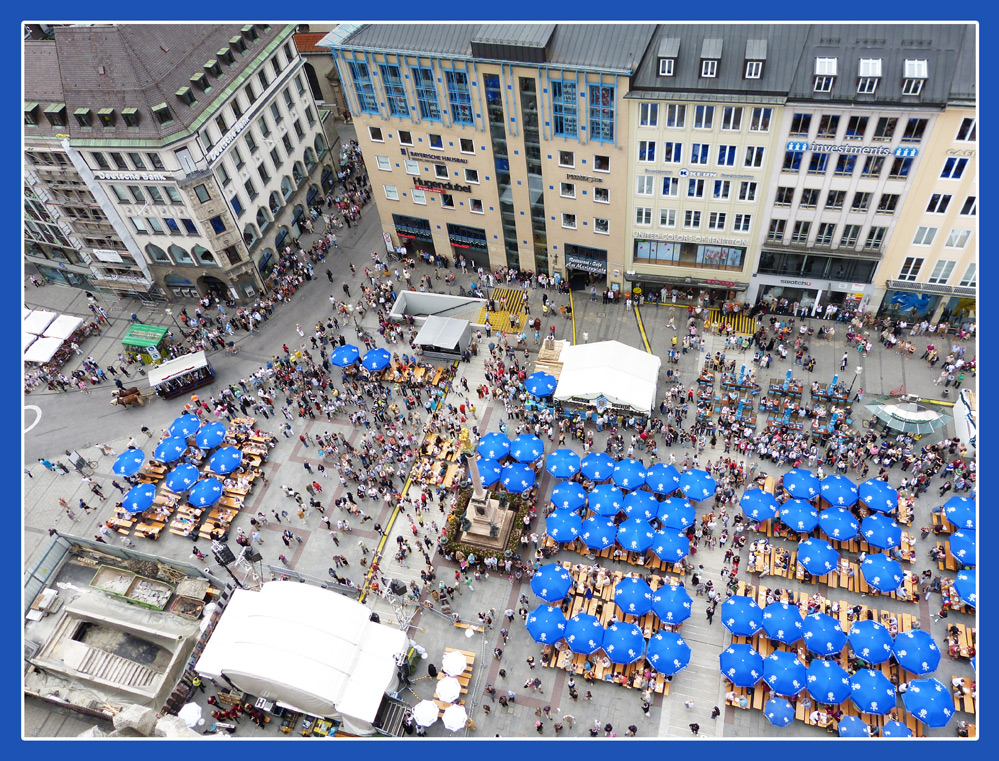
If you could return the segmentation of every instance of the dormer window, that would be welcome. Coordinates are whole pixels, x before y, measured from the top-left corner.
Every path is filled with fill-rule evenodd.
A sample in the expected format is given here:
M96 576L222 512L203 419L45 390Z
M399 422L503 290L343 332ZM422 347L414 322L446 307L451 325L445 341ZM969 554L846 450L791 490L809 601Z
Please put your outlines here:
M228 65L232 66L235 60L234 55L231 49L227 48L222 48L216 52L217 57L223 61Z
M184 103L189 106L193 106L197 102L190 87L185 86L176 91L175 95Z
M858 81L857 94L873 94L876 90L881 77L882 59L860 59L858 70Z
M167 125L173 122L173 117L168 105L165 102L152 107L152 111L160 125Z
M838 59L834 58L816 58L815 66L813 91L819 93L827 93L831 91L837 75L837 69Z
M674 76L675 64L675 58L660 58L658 61L659 66L658 71L658 76L669 77Z
M54 127L64 127L66 124L66 106L62 103L54 103L46 107L43 112L50 125Z
M238 52L242 54L246 51L247 47L246 43L242 36L237 35L229 40L229 44Z
M25 103L24 108L24 124L27 126L36 126L38 123L38 109L39 105L36 101L31 103Z
M674 77L676 60L679 52L680 38L665 38L660 40L657 52L658 76L665 77Z
M902 91L902 95L919 95L928 74L928 62L924 59L906 59L904 63L904 67Z
M762 73L767 55L767 40L763 39L751 39L746 42L744 79L761 79Z
M252 41L258 40L258 34L256 29L254 25L250 24L242 28L241 32Z
M122 109L122 118L128 128L136 128L139 126L140 120L138 109L129 107Z
M203 68L213 76L219 79L222 75L221 67L216 59L212 59L205 63Z
M190 81L202 91L207 92L211 89L207 75L201 72L191 77L190 76Z
M116 122L116 116L114 108L103 108L98 111L98 117L103 127L114 127Z
M745 79L760 79L762 75L763 63L762 61L746 61L745 74Z
M701 62L701 78L717 78L717 71L718 61L714 59L703 59Z
M82 107L75 110L74 113L80 127L84 129L92 129L92 114L91 109Z
M717 78L718 66L722 52L723 40L720 38L711 38L703 40L700 58L700 74L701 78Z

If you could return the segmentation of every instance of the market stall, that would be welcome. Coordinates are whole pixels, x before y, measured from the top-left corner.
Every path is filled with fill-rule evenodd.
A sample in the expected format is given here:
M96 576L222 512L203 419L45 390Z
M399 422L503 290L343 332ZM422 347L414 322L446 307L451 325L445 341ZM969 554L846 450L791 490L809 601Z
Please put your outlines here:
M559 357L562 367L554 394L557 401L599 409L604 408L649 415L655 403L657 379L661 363L659 357L631 347L617 341L605 341L596 343L564 347Z
M126 353L138 359L144 364L158 364L165 353L161 348L166 339L166 335L168 331L167 327L147 325L140 323L133 323L122 339L122 344Z
M416 338L416 345L422 349L423 357L431 360L452 361L460 359L463 353L468 347L471 341L471 332L470 323L466 320L442 317L430 314L426 319Z

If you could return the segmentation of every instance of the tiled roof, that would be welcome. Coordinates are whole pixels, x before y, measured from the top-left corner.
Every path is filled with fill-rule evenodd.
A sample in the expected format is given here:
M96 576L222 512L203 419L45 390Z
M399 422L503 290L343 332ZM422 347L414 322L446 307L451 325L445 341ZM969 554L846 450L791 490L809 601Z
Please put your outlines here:
M329 55L329 50L325 48L316 47L317 42L326 36L327 32L318 32L314 33L311 32L307 33L298 33L293 35L295 43L300 54L318 54Z

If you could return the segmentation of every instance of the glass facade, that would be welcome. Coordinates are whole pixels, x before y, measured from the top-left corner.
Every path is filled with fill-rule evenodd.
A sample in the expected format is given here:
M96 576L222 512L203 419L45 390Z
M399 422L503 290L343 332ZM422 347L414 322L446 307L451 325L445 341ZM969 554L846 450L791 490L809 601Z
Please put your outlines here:
M519 267L519 259L510 172L510 167L505 128L501 86L499 76L494 74L484 74L483 78L496 176L497 189L500 202L500 209L505 251L508 266Z
M548 245L544 199L538 112L537 105L537 84L533 78L521 77L519 82L529 189L531 205L531 220L535 267L535 273L548 273ZM520 263L508 266L517 267Z

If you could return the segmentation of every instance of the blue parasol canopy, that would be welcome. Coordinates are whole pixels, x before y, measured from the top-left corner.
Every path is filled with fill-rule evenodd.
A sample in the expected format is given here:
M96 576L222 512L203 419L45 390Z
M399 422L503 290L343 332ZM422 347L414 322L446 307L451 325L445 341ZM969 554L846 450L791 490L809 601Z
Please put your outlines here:
M527 376L524 382L525 388L530 395L540 397L545 397L551 395L555 390L557 386L557 379L553 376L545 372L539 371Z
M329 360L334 366L343 367L349 366L357 362L360 356L360 351L358 347L351 344L345 344L334 349L329 356Z
M688 555L690 549L689 540L683 532L670 528L665 528L655 533L651 549L653 553L661 560L668 563L675 563Z
M955 711L953 697L946 687L936 678L910 680L908 689L902 695L903 702L908 713L931 728L939 728L945 726L949 722Z
M224 489L224 483L215 477L198 480L190 490L188 496L188 502L196 507L207 507L216 503L222 496Z
M870 728L860 717L847 715L842 717L838 724L838 733L840 737L858 738L863 737L870 737Z
M692 600L686 589L678 584L672 585L667 583L653 592L652 605L652 612L665 624L677 625L689 618L692 612Z
M537 436L530 434L522 434L513 439L509 447L509 454L517 461L523 463L532 463L539 459L544 453L544 442Z
M815 658L811 662L807 669L808 692L816 702L835 705L841 703L850 695L851 687L848 673L837 662Z
M819 527L829 538L841 541L847 541L858 535L860 528L860 524L856 517L846 508L833 507L819 512Z
M546 460L546 468L548 472L557 478L570 478L579 472L581 463L579 455L570 449L564 448L560 448L549 454Z
M612 545L615 541L617 530L617 526L609 517L593 516L582 522L579 535L586 547L593 550L602 550Z
M736 686L745 687L752 687L763 677L763 660L759 653L749 644L732 644L721 653L719 658L721 673Z
M975 502L972 498L954 495L943 506L947 520L959 528L964 529L975 529L977 525L975 513Z
M904 577L900 563L887 555L881 553L868 555L860 566L860 570L867 584L881 592L888 593L896 591L902 584Z
M693 525L695 520L695 509L686 498L670 497L659 503L657 516L664 527L683 530Z
M638 518L624 520L618 527L616 540L625 550L633 552L643 552L650 548L654 540L655 532L648 522Z
M557 510L546 518L546 533L559 543L572 543L580 534L582 530L582 520L578 514L570 511Z
M737 636L752 636L762 628L763 613L761 608L752 598L741 595L735 595L724 601L721 606L721 620L724 626Z
M484 488L489 487L497 483L500 479L502 471L502 466L495 460L483 459L479 458L476 463L480 476L481 484Z
M614 585L614 602L623 613L637 616L641 616L651 610L653 593L649 585L643 578L624 577Z
M196 433L201 426L201 422L197 416L192 414L184 414L175 419L170 425L168 429L171 436L186 438Z
M700 469L691 469L680 475L680 488L685 497L696 502L704 500L714 496L717 488L715 480L709 473Z
M871 546L883 549L890 549L900 546L902 531L898 523L891 518L881 513L873 513L862 520L860 534Z
M559 482L554 488L550 500L558 509L569 510L578 510L586 504L587 493L578 483L567 481Z
M198 447L204 449L210 449L221 444L225 437L226 431L226 426L220 422L214 421L204 425L197 433L195 437L195 442Z
M800 533L809 533L818 525L819 513L817 509L806 501L798 499L790 499L780 506L780 521L793 530Z
M361 363L363 368L373 373L383 370L391 364L391 355L385 348L376 348L368 351L364 356Z
M186 440L179 437L168 437L159 443L153 454L153 458L162 462L172 462L180 458L188 448Z
M501 460L510 454L511 447L511 443L508 437L504 434L500 432L491 432L482 436L477 446L476 451L482 458L490 460Z
M164 483L167 489L177 493L182 493L191 487L198 479L200 475L198 468L191 464L185 463L174 468L166 477Z
M646 643L641 629L636 624L619 623L609 626L605 632L602 647L610 660L614 663L627 665L636 662L644 656Z
M824 613L814 613L805 617L803 627L803 636L807 649L815 654L828 655L839 653L846 644L847 637L838 620Z
M838 474L832 474L821 480L820 489L821 498L832 505L842 507L850 507L858 501L859 497L858 487L846 476Z
M851 699L861 713L883 715L896 709L896 689L886 675L879 670L869 669L859 669L851 678Z
M785 727L794 721L795 715L795 708L784 698L775 697L768 700L764 706L764 713L770 724L779 728Z
M609 455L601 452L591 452L582 459L581 464L581 471L585 478L598 482L611 478L615 462L613 458Z
M839 554L827 541L813 538L809 538L799 543L797 550L797 560L809 573L815 576L822 576L835 569L839 560Z
M821 482L813 473L804 469L796 468L787 472L783 478L783 487L792 497L807 500L813 499L820 494Z
M770 687L774 694L788 697L796 695L807 687L807 673L805 665L800 661L796 653L777 650L763 660L764 673L763 678Z
M580 613L569 619L566 625L564 636L570 650L574 653L589 655L601 648L605 631L598 618L590 614Z
M615 484L623 489L636 489L642 486L645 482L646 472L643 464L639 461L632 458L628 458L619 461L616 463L612 472L612 478Z
M692 652L690 647L678 633L666 631L659 631L650 638L646 652L646 658L655 670L666 675L672 675L680 671L689 664Z
M145 453L139 449L127 449L118 456L112 466L112 470L115 474L125 476L133 475L141 469L146 457Z
M977 608L977 575L976 570L963 570L957 573L953 587L962 601L973 608Z
M612 484L601 484L590 490L588 500L588 508L599 516L611 517L616 515L623 510L624 494L620 489Z
M762 609L762 627L769 639L791 645L803 637L803 618L797 606L782 602L774 602Z
M500 481L506 490L510 493L521 493L527 490L533 486L535 482L535 474L533 470L526 465L517 463L505 466L502 470Z
M898 508L898 491L886 481L879 479L871 478L861 483L858 488L859 498L867 507L878 512L888 513Z
M556 563L549 563L539 567L531 579L531 586L532 592L546 602L554 603L563 600L573 585L572 577L567 569Z
M644 491L632 491L624 498L623 507L624 511L629 518L639 518L647 521L657 517L659 505L655 495L650 492Z
M661 463L657 463L649 468L646 474L646 483L654 493L662 495L673 494L680 486L680 475L678 471L674 466Z
M555 644L563 638L567 622L563 613L558 607L546 605L540 605L529 613L526 620L526 627L535 642L546 644Z
M145 511L153 504L156 490L154 484L140 484L133 487L123 496L122 503L123 507L130 513L137 513Z
M913 733L911 729L902 722L894 720L890 720L885 722L882 728L882 736L887 738L906 737L912 737Z
M208 468L211 472L223 475L227 474L237 469L241 464L243 457L243 453L239 448L232 446L226 446L217 450L208 461Z
M777 517L780 505L773 495L758 488L747 489L740 500L740 506L747 518L756 522L762 522Z
M977 544L976 531L969 529L956 531L952 534L949 539L951 554L959 564L972 567L976 566L977 550Z
M936 670L940 663L941 653L929 632L924 630L911 630L897 633L893 646L893 653L899 666L916 675L923 676Z
M893 646L893 639L887 627L875 620L863 620L853 622L848 632L847 637L854 654L859 660L872 664L879 664L888 660L892 654Z

